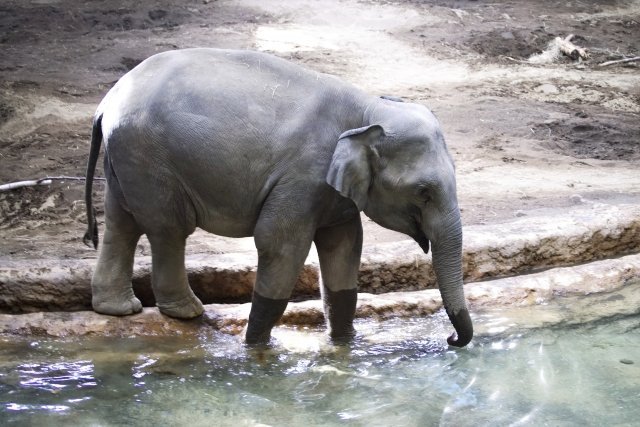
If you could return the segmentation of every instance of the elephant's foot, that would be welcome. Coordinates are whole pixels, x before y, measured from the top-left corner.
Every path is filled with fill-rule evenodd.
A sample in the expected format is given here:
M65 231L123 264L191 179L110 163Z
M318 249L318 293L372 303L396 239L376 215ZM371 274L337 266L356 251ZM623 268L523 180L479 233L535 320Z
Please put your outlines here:
M352 342L356 336L356 332L352 325L339 330L332 329L329 334L330 338L333 343L339 344L343 344Z
M353 324L357 302L357 289L347 289L334 292L325 288L323 293L323 297L325 308L325 315L327 320L331 341L338 343L344 343L352 341L356 334Z
M288 303L288 299L275 299L265 298L254 291L252 300L252 304L247 327L245 339L247 344L266 344L270 341L272 329L284 312Z
M158 301L156 304L161 312L166 315L174 318L185 319L190 319L198 317L204 313L204 308L200 300L194 295L192 291L189 291L189 294L183 299L173 302L162 302Z
M117 316L131 315L142 311L142 305L139 299L134 295L132 290L128 289L123 295L116 297L112 295L104 296L96 295L95 290L92 299L92 308L98 313Z

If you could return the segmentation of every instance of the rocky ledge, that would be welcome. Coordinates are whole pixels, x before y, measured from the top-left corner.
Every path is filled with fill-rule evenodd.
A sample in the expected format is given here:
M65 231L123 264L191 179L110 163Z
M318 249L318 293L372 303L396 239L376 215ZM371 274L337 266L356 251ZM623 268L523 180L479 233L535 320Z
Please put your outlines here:
M640 252L640 207L635 205L612 205L594 204L573 209L558 217L539 212L506 223L465 227L463 262L467 296L473 310L494 306L517 306L542 304L558 296L610 291L640 279L640 255L626 255ZM212 302L248 300L255 275L255 261L243 254L189 256L186 263L192 288L207 305L203 318L185 322L163 316L154 308L146 308L141 314L120 318L99 315L86 310L90 308L90 277L94 261L80 260L69 261L51 260L13 261L0 266L0 312L0 333L62 336L94 334L109 335L168 335L197 333L206 326L234 333L242 329L248 315L249 304L221 304ZM357 316L381 318L423 316L441 309L441 300L435 286L430 257L423 254L413 241L401 241L365 248L359 279L360 292ZM316 299L290 304L282 321L288 324L317 324L323 322L321 302ZM301 275L294 297L318 295L318 261L311 255ZM154 304L150 289L150 260L144 258L136 262L134 283L136 293L148 307ZM11 313L29 313L16 316Z
M466 284L466 291L471 310L475 315L489 309L508 307L512 309L542 306L556 300L572 296L594 294L607 303L593 305L588 302L580 305L580 318L585 319L592 315L604 316L611 314L638 310L640 301L640 253L610 260L604 260L578 266L557 268L538 273L483 282ZM205 314L200 318L188 321L178 320L162 315L157 308L145 308L141 314L123 317L104 316L91 311L67 312L41 312L18 315L0 314L0 334L11 334L61 337L93 335L108 336L130 336L134 335L163 336L197 335L211 328L234 334L240 333L245 326L251 303L240 304L210 304L205 306ZM372 318L382 320L399 317L419 317L433 314L443 307L438 290L428 289L419 291L395 292L378 295L360 292L356 315L359 318ZM282 319L281 324L301 326L322 324L324 320L321 300L316 300L290 303ZM527 317L530 326L563 322L577 317L576 308L568 308L563 314L556 312ZM623 300L621 305L609 303Z

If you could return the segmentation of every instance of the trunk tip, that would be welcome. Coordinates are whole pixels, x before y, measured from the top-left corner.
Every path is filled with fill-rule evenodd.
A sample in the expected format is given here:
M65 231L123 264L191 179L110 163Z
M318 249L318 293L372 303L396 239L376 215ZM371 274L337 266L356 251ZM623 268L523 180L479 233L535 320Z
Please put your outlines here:
M452 335L448 337L447 342L449 345L457 347L463 347L470 343L473 336L473 327L469 313L466 307L455 313L450 313L447 309L447 313L456 331Z

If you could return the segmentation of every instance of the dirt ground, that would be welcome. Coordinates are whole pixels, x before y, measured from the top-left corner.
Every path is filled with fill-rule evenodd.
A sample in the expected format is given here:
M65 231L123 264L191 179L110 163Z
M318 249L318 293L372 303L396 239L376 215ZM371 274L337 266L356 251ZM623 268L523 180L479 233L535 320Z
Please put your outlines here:
M572 205L586 203L640 203L640 62L602 67L601 62L640 54L640 1L443 1L305 0L292 2L251 0L145 1L4 0L0 6L0 183L51 176L83 176L89 148L91 118L99 101L118 78L148 56L165 50L193 47L247 48L268 51L319 71L334 74L374 94L397 96L429 106L440 119L451 152L456 161L460 204L465 225L502 221L533 214L536 209L557 210L559 215ZM65 180L46 186L31 187L0 193L0 260L39 258L95 258L96 252L83 245L84 221L83 181ZM575 35L572 41L588 50L590 58L579 62L565 57L551 63L531 64L526 59L543 51L556 36ZM251 239L230 240L197 232L190 240L188 252L252 251ZM406 238L365 221L365 244ZM96 182L98 206L101 210L103 183ZM148 245L142 240L138 253L149 254Z

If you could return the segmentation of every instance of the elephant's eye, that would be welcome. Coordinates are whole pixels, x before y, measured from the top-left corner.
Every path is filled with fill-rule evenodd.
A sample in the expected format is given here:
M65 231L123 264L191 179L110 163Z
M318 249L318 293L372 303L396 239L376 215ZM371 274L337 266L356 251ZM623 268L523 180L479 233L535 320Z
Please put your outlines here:
M429 188L421 187L418 192L418 197L421 202L425 204L429 203L432 199L432 193L430 189Z

